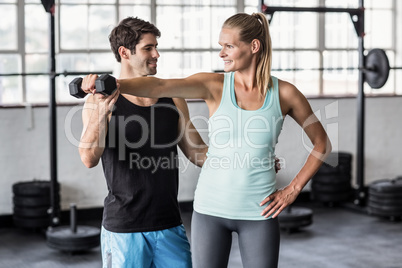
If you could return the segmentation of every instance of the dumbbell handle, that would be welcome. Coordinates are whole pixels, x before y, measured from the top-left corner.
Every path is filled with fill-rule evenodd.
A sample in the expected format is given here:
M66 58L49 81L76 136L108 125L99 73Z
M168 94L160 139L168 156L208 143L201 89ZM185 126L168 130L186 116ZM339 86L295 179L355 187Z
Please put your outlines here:
M116 79L112 76L108 74L102 74L101 76L96 79L95 84L96 92L104 95L107 96L111 95L116 89L117 87L116 83ZM84 98L87 94L81 88L83 79L79 77L71 81L69 85L70 95L71 95L77 98Z

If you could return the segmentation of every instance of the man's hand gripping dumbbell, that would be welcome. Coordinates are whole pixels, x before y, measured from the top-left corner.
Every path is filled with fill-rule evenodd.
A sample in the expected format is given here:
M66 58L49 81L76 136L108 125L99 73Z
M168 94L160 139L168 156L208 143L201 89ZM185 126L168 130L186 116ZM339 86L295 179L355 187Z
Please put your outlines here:
M89 93L96 94L94 93L99 93L105 96L111 96L117 88L116 82L116 78L108 74L104 74L100 76L94 75L89 75L84 78L79 77L74 79L69 85L70 95L71 95L77 98L83 98ZM96 79L94 84L93 80Z

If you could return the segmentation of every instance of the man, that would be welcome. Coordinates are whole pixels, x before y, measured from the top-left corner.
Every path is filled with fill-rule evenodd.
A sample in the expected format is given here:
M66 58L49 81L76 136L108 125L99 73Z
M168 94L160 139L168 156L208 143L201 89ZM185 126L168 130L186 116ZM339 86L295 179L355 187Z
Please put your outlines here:
M89 168L96 166L101 158L109 194L105 197L101 236L103 267L142 267L191 267L191 259L190 246L182 223L177 199L178 187L177 145L190 160L201 167L207 148L190 120L187 104L184 99L156 98L144 98L121 94L117 90L108 97L95 93L95 82L97 75L89 75L83 79L82 88L86 93L94 93L87 98L83 111L83 129L79 150L82 161ZM132 78L157 74L158 47L157 39L161 32L152 24L137 18L130 17L121 21L119 25L113 29L109 37L110 44L117 61L121 63L120 78Z

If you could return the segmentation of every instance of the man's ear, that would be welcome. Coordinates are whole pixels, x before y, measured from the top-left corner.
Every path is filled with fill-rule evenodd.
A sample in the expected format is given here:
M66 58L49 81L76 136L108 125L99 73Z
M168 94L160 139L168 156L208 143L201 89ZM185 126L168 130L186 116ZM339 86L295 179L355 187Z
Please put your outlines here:
M118 50L119 53L121 58L123 59L127 59L129 58L129 54L131 53L129 49L125 48L124 46L120 46Z
M260 50L261 44L260 40L256 39L254 39L253 41L252 39L251 45L252 53L254 54L259 52Z

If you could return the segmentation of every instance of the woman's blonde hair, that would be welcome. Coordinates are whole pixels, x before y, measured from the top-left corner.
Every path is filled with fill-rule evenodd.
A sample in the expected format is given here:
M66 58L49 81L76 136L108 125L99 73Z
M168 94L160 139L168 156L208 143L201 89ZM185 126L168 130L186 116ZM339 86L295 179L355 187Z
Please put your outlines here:
M264 97L269 87L272 86L271 70L272 58L272 52L271 39L269 31L269 25L265 14L261 13L254 13L250 15L245 13L238 13L228 18L223 24L222 28L236 28L240 30L240 41L251 43L253 39L258 39L261 43L257 65L256 75L257 85L260 89Z

